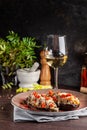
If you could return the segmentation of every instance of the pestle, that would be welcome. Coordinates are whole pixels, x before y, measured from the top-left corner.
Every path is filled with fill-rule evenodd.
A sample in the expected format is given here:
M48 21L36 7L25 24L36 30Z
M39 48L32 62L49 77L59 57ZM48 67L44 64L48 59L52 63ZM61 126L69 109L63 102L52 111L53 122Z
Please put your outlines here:
M32 72L36 71L39 66L39 63L37 62L35 62L31 68L25 68L24 70L28 72Z

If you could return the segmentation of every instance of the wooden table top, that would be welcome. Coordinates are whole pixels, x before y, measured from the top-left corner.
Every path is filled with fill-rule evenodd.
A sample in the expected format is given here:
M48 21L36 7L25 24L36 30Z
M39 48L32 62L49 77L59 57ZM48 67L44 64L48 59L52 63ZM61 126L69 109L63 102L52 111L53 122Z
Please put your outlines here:
M63 130L86 130L87 128L87 117L80 117L79 119L75 120L60 121L52 122L45 123L29 122L25 122L17 123L13 122L13 106L11 104L11 100L12 96L16 94L14 90L13 89L10 93L10 91L7 93L6 91L0 90L0 130L7 130L5 129L12 130L58 130L56 129ZM87 94L84 94L84 96L86 99L83 99L83 103L84 101L84 100L86 101L87 98ZM87 102L85 102L86 104L87 104Z

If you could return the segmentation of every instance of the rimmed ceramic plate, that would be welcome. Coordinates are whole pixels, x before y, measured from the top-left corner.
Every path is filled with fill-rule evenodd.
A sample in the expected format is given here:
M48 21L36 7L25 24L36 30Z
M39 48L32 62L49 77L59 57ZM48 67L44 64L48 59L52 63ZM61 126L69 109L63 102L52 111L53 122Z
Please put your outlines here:
M54 89L54 91L57 91L71 93L75 95L75 96L79 98L80 102L80 106L75 110L69 111L64 111L54 112L42 111L38 110L40 111L37 111L30 109L21 103L30 95L28 94L33 93L31 92L36 91L40 93L46 93L51 89L47 89L45 90L34 90L22 93L20 93L16 95L12 98L11 103L12 105L19 108L29 112L29 113L39 115L43 115L54 116L61 115L65 115L69 113L70 114L71 112L71 114L83 108L87 107L86 105L87 99L87 95L76 91L67 90L63 89L57 89L59 90Z

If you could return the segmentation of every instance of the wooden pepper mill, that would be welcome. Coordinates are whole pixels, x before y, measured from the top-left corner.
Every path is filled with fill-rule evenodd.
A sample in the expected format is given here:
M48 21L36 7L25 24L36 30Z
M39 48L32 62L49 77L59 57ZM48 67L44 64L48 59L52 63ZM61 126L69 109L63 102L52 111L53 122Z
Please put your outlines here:
M40 84L43 85L51 85L51 74L49 64L48 66L47 61L45 57L45 53L48 53L44 50L42 50L40 54L41 60L41 69L40 80Z

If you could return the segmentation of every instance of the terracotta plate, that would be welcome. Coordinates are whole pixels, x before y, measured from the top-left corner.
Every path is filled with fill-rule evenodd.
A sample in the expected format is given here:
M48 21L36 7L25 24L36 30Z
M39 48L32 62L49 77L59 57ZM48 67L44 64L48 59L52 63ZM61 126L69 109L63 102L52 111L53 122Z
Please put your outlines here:
M24 110L28 111L30 113L41 115L47 115L52 116L61 115L65 115L70 112L73 113L85 107L87 107L86 105L87 103L86 104L87 100L87 95L76 91L67 90L63 89L59 89L60 92L64 92L71 93L77 97L78 97L80 101L80 105L76 110L68 111L63 111L55 112L41 111L40 110L38 111L30 109L24 105L22 104L23 100L25 100L28 96L28 95L34 91L36 91L40 93L46 93L51 89L47 89L45 90L34 90L22 93L20 93L16 95L12 98L11 103L12 105ZM55 89L54 89L54 91L59 91Z

